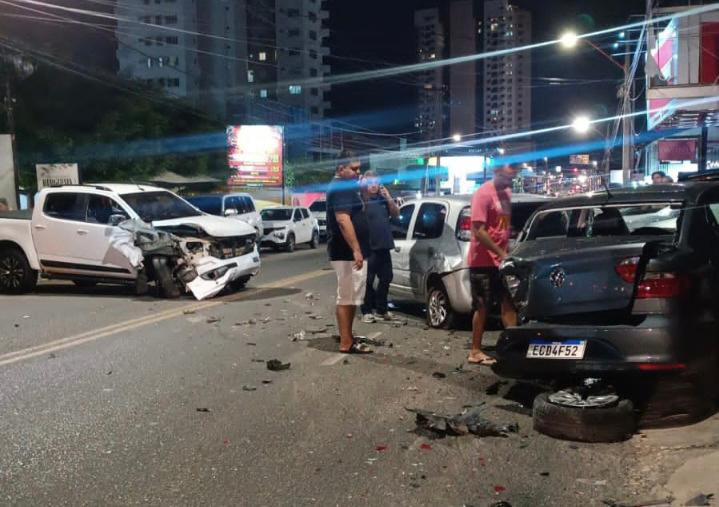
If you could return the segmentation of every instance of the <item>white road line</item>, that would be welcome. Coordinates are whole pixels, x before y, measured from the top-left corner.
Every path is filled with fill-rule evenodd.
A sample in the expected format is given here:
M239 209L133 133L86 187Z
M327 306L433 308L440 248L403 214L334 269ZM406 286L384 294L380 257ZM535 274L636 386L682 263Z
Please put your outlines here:
M228 302L234 302L267 293L274 289L293 286L293 284L327 275L329 272L317 270L266 284L256 289L238 293L207 301L192 303L151 315L125 321L50 342L0 355L0 366L10 364L60 350L73 347L119 333L166 320L182 316L187 312L204 310L222 305Z

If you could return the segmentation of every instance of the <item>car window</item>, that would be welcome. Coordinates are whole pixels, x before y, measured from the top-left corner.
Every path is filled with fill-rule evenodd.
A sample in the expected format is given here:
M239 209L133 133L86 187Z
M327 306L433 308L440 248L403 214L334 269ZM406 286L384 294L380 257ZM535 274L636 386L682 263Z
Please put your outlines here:
M568 232L569 224L569 211L557 210L538 214L532 223L531 228L527 236L528 240L533 240L545 238L558 237L566 237Z
M309 214L308 210L304 208L300 208L302 209L300 210L303 218L306 219L308 219L310 215Z
M202 211L209 214L218 216L222 214L222 198L218 196L195 196L187 199L190 203Z
M87 194L79 193L52 193L47 196L44 205L43 210L44 214L50 217L58 219L78 221L85 221L86 217L86 210Z
M711 213L714 218L716 226L717 225L719 225L719 203L715 203L713 204L709 204L709 209Z
M312 203L309 209L313 212L326 212L326 201L323 200L319 200Z
M295 209L293 215L293 220L296 222L300 221L302 219L301 214L299 209Z
M421 205L417 217L412 237L415 239L430 239L439 238L442 234L447 213L444 205L436 203L426 203Z
M284 221L291 220L292 214L292 210L286 209L273 209L269 208L271 209L266 209L261 212L261 216L263 220L270 221Z
M245 202L245 212L247 213L256 212L253 199L249 196L242 197Z
M235 196L231 196L226 199L225 204L225 209L232 209L236 210L238 214L242 214L245 212L243 208L242 198Z
M197 216L201 215L185 201L173 193L166 191L145 191L131 194L123 194L122 198L140 217L144 221L150 223L154 221L167 220Z
M415 207L415 204L409 204L401 207L399 217L391 219L391 226L392 234L394 239L406 239L408 230Z
M91 195L88 199L86 218L87 222L106 225L110 223L110 217L113 215L121 215L128 219L129 217L119 204L111 198L107 196L97 195Z

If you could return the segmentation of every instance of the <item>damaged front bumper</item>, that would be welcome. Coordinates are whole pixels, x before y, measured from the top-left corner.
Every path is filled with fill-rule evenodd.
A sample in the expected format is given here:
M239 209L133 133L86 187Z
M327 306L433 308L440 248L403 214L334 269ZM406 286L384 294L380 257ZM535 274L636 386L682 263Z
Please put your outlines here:
M235 281L257 275L261 266L259 254L255 245L252 253L228 259L219 259L209 256L199 258L193 261L192 266L197 275L193 280L184 283L198 300L209 298L214 296L221 292L226 286Z

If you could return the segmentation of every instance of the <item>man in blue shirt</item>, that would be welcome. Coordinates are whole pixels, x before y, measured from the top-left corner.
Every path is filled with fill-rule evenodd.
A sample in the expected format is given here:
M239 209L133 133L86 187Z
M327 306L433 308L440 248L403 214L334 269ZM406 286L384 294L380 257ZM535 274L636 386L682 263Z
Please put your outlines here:
M367 227L364 205L359 194L358 178L361 166L360 160L350 152L342 152L340 156L335 175L327 190L327 217L328 251L330 261L337 275L338 285L336 308L337 323L340 336L340 352L345 353L365 354L373 351L364 344L355 343L352 327L357 306L363 303L367 273L367 266L364 260L368 252Z
M364 301L361 308L363 316L362 321L369 324L379 319L389 321L394 317L388 310L388 296L389 286L393 277L391 250L395 248L390 223L391 218L399 218L399 209L386 188L382 186L378 177L373 171L367 171L363 177L361 186L363 199L365 204L369 237L370 254L368 260L368 271ZM373 287L377 277L377 289Z

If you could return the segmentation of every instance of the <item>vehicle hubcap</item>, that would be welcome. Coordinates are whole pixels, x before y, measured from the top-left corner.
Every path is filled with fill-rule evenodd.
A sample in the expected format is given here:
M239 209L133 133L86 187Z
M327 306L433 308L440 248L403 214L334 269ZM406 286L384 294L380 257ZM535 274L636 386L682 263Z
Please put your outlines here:
M619 397L613 393L597 395L589 395L585 397L571 390L562 390L551 394L548 398L550 402L556 405L581 408L598 408L616 405L619 401Z
M430 295L428 308L430 323L434 326L439 326L446 320L447 316L446 299L441 291L434 289Z
M7 257L0 260L0 287L16 289L22 286L23 270L18 260L12 257Z

